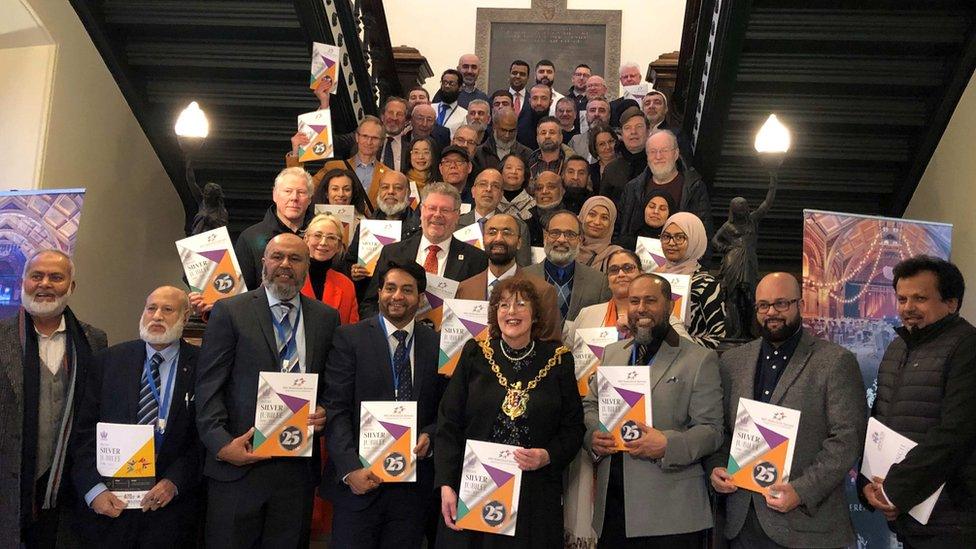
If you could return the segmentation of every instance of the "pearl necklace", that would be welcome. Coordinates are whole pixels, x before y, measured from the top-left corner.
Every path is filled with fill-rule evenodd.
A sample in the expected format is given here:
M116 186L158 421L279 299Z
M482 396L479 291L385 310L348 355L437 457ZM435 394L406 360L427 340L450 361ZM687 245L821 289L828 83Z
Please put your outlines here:
M501 350L503 355L512 363L517 362L523 360L527 357L533 352L535 344L533 339L530 344L526 349L527 349L522 356L518 357L513 357L508 354L506 350L507 345L502 339L499 346ZM513 348L513 353L515 350Z

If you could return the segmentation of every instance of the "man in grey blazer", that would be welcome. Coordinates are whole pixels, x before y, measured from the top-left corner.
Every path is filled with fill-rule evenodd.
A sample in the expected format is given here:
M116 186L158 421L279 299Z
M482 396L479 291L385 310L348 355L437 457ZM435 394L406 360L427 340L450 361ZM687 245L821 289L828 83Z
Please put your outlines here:
M861 455L866 428L867 413L865 391L857 361L853 354L839 346L814 337L802 329L800 285L789 273L772 273L763 278L756 290L756 316L763 337L722 354L721 366L726 422L725 441L722 450L708 460L711 484L717 492L727 494L725 535L733 548L841 547L853 544L854 536L844 492L844 484L848 472ZM770 485L767 495L736 488L726 469L739 398L752 399L801 411L800 422L789 480Z
M600 548L656 547L699 549L703 544L706 530L712 526L710 503L702 460L717 450L722 442L722 393L716 353L677 336L668 321L671 304L671 287L666 280L654 274L641 274L631 282L628 312L629 328L634 337L612 344L605 349L602 364L650 367L652 426L640 424L641 437L627 443L628 452L614 452L614 437L599 427L599 393L595 375L590 381L590 390L583 402L587 432L583 442L598 463L593 527L598 536Z
M457 226L461 228L477 223L481 224L482 234L485 230L485 222L497 213L501 213L498 207L503 196L503 188L502 175L497 169L487 168L478 173L474 180L472 188L473 207L469 212L460 215ZM531 264L530 240L526 237L519 240L515 259L520 268ZM519 235L528 235L528 226L519 218L515 216L515 221L519 225Z
M543 278L556 288L558 303L563 322L575 320L581 309L587 306L608 301L611 296L607 277L600 271L575 262L583 237L582 224L577 216L568 210L563 210L554 213L549 219L545 232L544 243L546 258L543 262L525 268L524 272Z

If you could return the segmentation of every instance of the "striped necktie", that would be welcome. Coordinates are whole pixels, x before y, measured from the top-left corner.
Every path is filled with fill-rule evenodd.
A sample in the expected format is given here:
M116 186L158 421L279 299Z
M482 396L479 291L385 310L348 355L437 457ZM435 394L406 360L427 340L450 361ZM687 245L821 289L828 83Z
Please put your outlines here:
M143 371L139 402L139 411L137 417L137 423L141 425L156 425L158 418L159 410L159 406L150 386L150 382L145 370ZM161 394L163 389L161 385L160 371L159 369L163 359L162 355L157 352L151 357L150 366L150 370L153 382Z
M281 362L281 367L283 372L301 372L298 357L296 327L292 325L291 312L293 308L293 304L289 302L281 302L276 305L281 311L279 319L279 324L281 328L279 335L282 339L278 342L279 348L279 358Z
M392 334L397 340L397 345L393 357L393 366L396 373L396 399L400 401L406 401L413 400L410 361L406 345L406 341L408 334L405 330L397 330Z

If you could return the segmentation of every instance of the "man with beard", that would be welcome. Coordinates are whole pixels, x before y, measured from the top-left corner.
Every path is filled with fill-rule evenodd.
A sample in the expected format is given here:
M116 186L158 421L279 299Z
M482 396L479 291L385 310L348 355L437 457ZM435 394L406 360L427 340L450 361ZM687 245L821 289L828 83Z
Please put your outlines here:
M639 175L628 181L619 196L620 212L615 230L615 236L624 232L633 231L642 226L644 209L652 191L658 190L667 192L678 206L678 210L693 213L701 219L709 236L713 234L713 230L710 201L705 183L697 171L692 168L679 171L677 163L680 157L677 140L674 134L668 130L657 130L646 140L644 160L647 166ZM711 242L701 261L703 266L707 266L710 256ZM609 165L604 175L604 184L611 167L623 159L618 159ZM606 185L602 185L600 194L607 196Z
M501 160L511 153L518 155L527 164L532 151L516 140L517 124L517 117L515 111L508 107L502 107L493 114L490 135L476 151L473 162L475 172L490 168L499 170L501 166Z
M734 548L813 547L845 547L853 544L854 538L844 487L848 472L861 455L866 427L866 398L859 367L855 355L838 345L817 338L802 329L801 311L803 306L800 285L790 273L772 273L763 278L756 290L755 318L761 338L723 353L720 363L725 409L725 440L721 450L709 459L706 467L714 491L726 495L725 536ZM798 432L788 482L775 482L766 495L737 488L727 468L739 401L744 398L799 410L804 424Z
M389 263L376 273L379 281L379 315L337 329L325 376L327 420L325 433L329 456L320 489L334 504L331 544L336 547L420 547L434 490L431 440L436 427L437 409L443 390L442 378L437 371L439 348L438 336L432 329L414 320L426 282L426 274L420 265L410 261L403 264ZM360 405L365 401L413 401L417 407L417 442L411 450L416 460L416 482L385 483L361 463L359 449Z
M245 293L218 301L212 310L199 355L196 382L197 430L206 449L204 475L208 477L207 548L272 546L293 547L308 545L314 489L318 484L321 468L318 438L310 441L313 457L267 458L252 453L259 372L284 372L320 376L325 367L339 320L336 310L315 299L300 295L309 266L309 251L304 241L295 234L281 234L269 241L263 257L262 286ZM317 433L325 426L325 409L320 405L308 416ZM322 402L326 383L318 379L318 402Z
M589 178L589 163L581 156L573 155L565 160L562 175L562 179L565 191L563 201L566 209L578 214L584 202L593 195L592 188Z
M476 88L476 84L480 73L481 62L479 57L474 54L464 54L459 59L457 67L457 71L461 77L461 86L458 95L458 105L463 108L467 109L472 101L477 99L487 101L488 97L484 91ZM433 99L434 102L439 102L443 100L443 91L439 90L435 95Z
M0 475L0 532L4 533L8 547L51 548L71 543L71 536L66 537L67 510L77 506L80 496L62 473L71 469L72 458L67 454L68 442L84 391L93 354L108 346L105 332L78 320L66 304L75 288L74 266L70 258L60 250L46 249L33 254L25 263L21 293L21 306L15 315L0 322Z
M550 216L556 212L564 210L563 198L565 194L565 189L561 177L556 172L544 171L529 182L528 189L529 193L537 203L529 209L530 216L526 221L529 227L530 242L531 246L543 246L545 229L549 221Z
M548 85L539 83L533 86L529 91L529 109L524 109L519 113L517 140L522 144L532 150L538 149L536 129L542 118L550 116L550 109L553 105L552 89Z
M509 91L512 95L513 109L518 116L528 103L525 87L528 81L529 67L528 63L522 60L516 60L511 63L510 68Z
M976 504L973 496L976 483L976 351L976 328L959 315L965 289L964 277L955 265L945 260L923 255L903 260L893 268L893 282L902 326L896 329L898 336L888 347L880 364L877 380L878 388L871 415L885 425L919 444L907 452L903 460L890 468L886 478L858 479L863 502L884 513L889 527L906 547L976 547ZM907 512L930 496L944 484L927 524L922 524Z
M461 282L456 293L456 299L488 300L495 284L499 281L512 277L523 277L532 283L540 297L542 329L540 339L557 341L561 339L561 323L555 288L540 277L526 273L516 261L516 250L522 248L524 228L518 219L509 214L496 214L486 221L484 231L484 241L485 249L488 254L488 269Z
M450 145L450 132L442 126L436 124L436 113L433 107L428 104L417 104L411 112L411 129L406 133L405 140L408 145L414 140L428 137L432 137L438 145L439 149Z
M566 96L556 101L555 116L559 123L562 134L562 140L563 144L568 144L571 138L579 134L579 128L578 111L575 102Z
M558 119L547 115L540 120L536 129L536 136L538 147L529 158L528 163L530 178L537 177L542 171L550 171L556 173L561 173L566 156L572 155L572 149L564 145L562 139L562 130Z
M405 264L412 261L424 267L425 272L459 281L466 279L487 268L487 257L484 251L452 237L457 227L461 202L459 194L454 186L444 182L433 182L423 188L420 217L421 232L405 240L384 246L376 263L376 269L382 269L387 263ZM367 318L376 314L379 285L377 278L373 277L363 299L360 303L360 318ZM449 152L444 156L454 156ZM463 151L455 154L465 155Z
M580 64L575 67L572 77L572 85L569 89L565 97L572 99L576 107L577 112L584 112L588 99L586 93L586 84L592 73L591 68L585 64Z
M468 104L468 112L466 118L467 126L473 129L477 132L477 145L483 144L487 136L487 129L489 128L491 119L490 115L491 109L488 101L477 99Z
M609 300L611 296L607 277L599 271L577 263L576 260L583 237L581 220L571 212L564 210L553 213L549 219L545 232L544 249L546 258L543 262L524 268L526 272L544 279L555 287L562 321L574 321L582 308Z
M486 222L495 215L500 213L499 205L503 196L501 173L495 169L486 169L479 173L474 182L472 189L474 205L471 211L461 215L458 222L459 227L464 227L475 223L479 223L483 236L486 229ZM531 264L531 252L528 239L520 240L516 255L516 261L521 267ZM519 234L528 234L528 228L523 220L519 219Z
M403 171L405 166L409 167L409 141L405 140L404 130L407 124L406 114L407 110L407 101L399 97L390 96L385 101L381 110L381 117L385 134L385 142L381 150L380 158L385 166L394 170Z
M670 326L668 320L672 305L670 284L664 278L651 274L641 274L632 280L629 287L628 328L633 337L608 345L604 352L603 363L650 369L653 425L637 424L640 437L626 442L627 452L616 452L613 436L601 429L599 418L600 390L595 376L590 380L589 391L583 402L587 432L583 442L597 460L596 488L593 527L599 538L598 547L629 548L659 547L696 549L704 545L706 531L713 523L702 461L720 447L722 440L722 393L716 353L679 336Z
M461 74L453 69L447 69L442 74L439 94L441 99L431 104L437 114L436 122L449 130L452 136L455 130L466 121L467 109L459 104L459 97Z
M545 84L551 89L551 103L548 115L555 115L555 102L564 97L561 93L557 92L554 87L555 70L553 62L547 59L543 59L536 63L535 72L535 78L536 84Z
M599 193L610 198L616 203L620 203L621 195L627 183L637 177L648 168L648 162L646 148L646 143L649 135L647 121L640 109L635 106L626 110L621 116L621 129L618 150L619 157L608 164L605 169L601 182Z
M609 124L610 112L609 102L604 97L596 97L588 101L586 106L584 120L585 124L581 125L581 132L570 139L569 146L579 155L587 159L587 163L595 160L589 150L589 142L590 128L597 123Z
M184 290L164 285L148 295L139 323L140 339L115 345L97 354L88 375L84 396L79 409L71 444L73 457L72 478L77 492L84 497L85 509L79 508L79 521L89 544L120 547L184 546L194 544L199 510L200 460L203 449L196 431L193 388L198 348L181 340L182 332L190 313L189 301ZM131 509L104 484L96 466L96 426L98 422L151 425L155 427L155 484L141 500L141 509Z

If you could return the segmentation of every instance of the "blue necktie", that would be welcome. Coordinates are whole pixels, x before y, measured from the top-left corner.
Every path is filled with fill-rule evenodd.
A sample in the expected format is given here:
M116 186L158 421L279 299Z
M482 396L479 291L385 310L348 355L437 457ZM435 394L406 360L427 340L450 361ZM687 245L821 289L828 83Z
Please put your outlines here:
M408 334L405 330L398 330L393 333L398 342L393 357L393 367L396 374L396 400L403 401L413 400L412 390L412 382L409 356L405 342Z
M448 110L448 105L442 102L439 108L440 112L438 114L437 120L437 124L441 125L443 126L445 121L445 117Z
M143 369L142 382L142 386L140 391L139 406L139 411L137 417L137 423L141 425L155 425L158 419L159 407L157 402L150 387L150 383L145 371ZM160 370L160 366L163 361L163 357L160 353L156 353L151 357L150 370L154 383L161 395L163 389L161 385Z
M279 322L282 328L281 333L282 339L279 343L279 358L284 372L301 372L298 356L295 328L291 322L290 315L293 305L288 302L281 302L276 305L284 312L281 315ZM286 359L288 365L286 369L285 365Z

